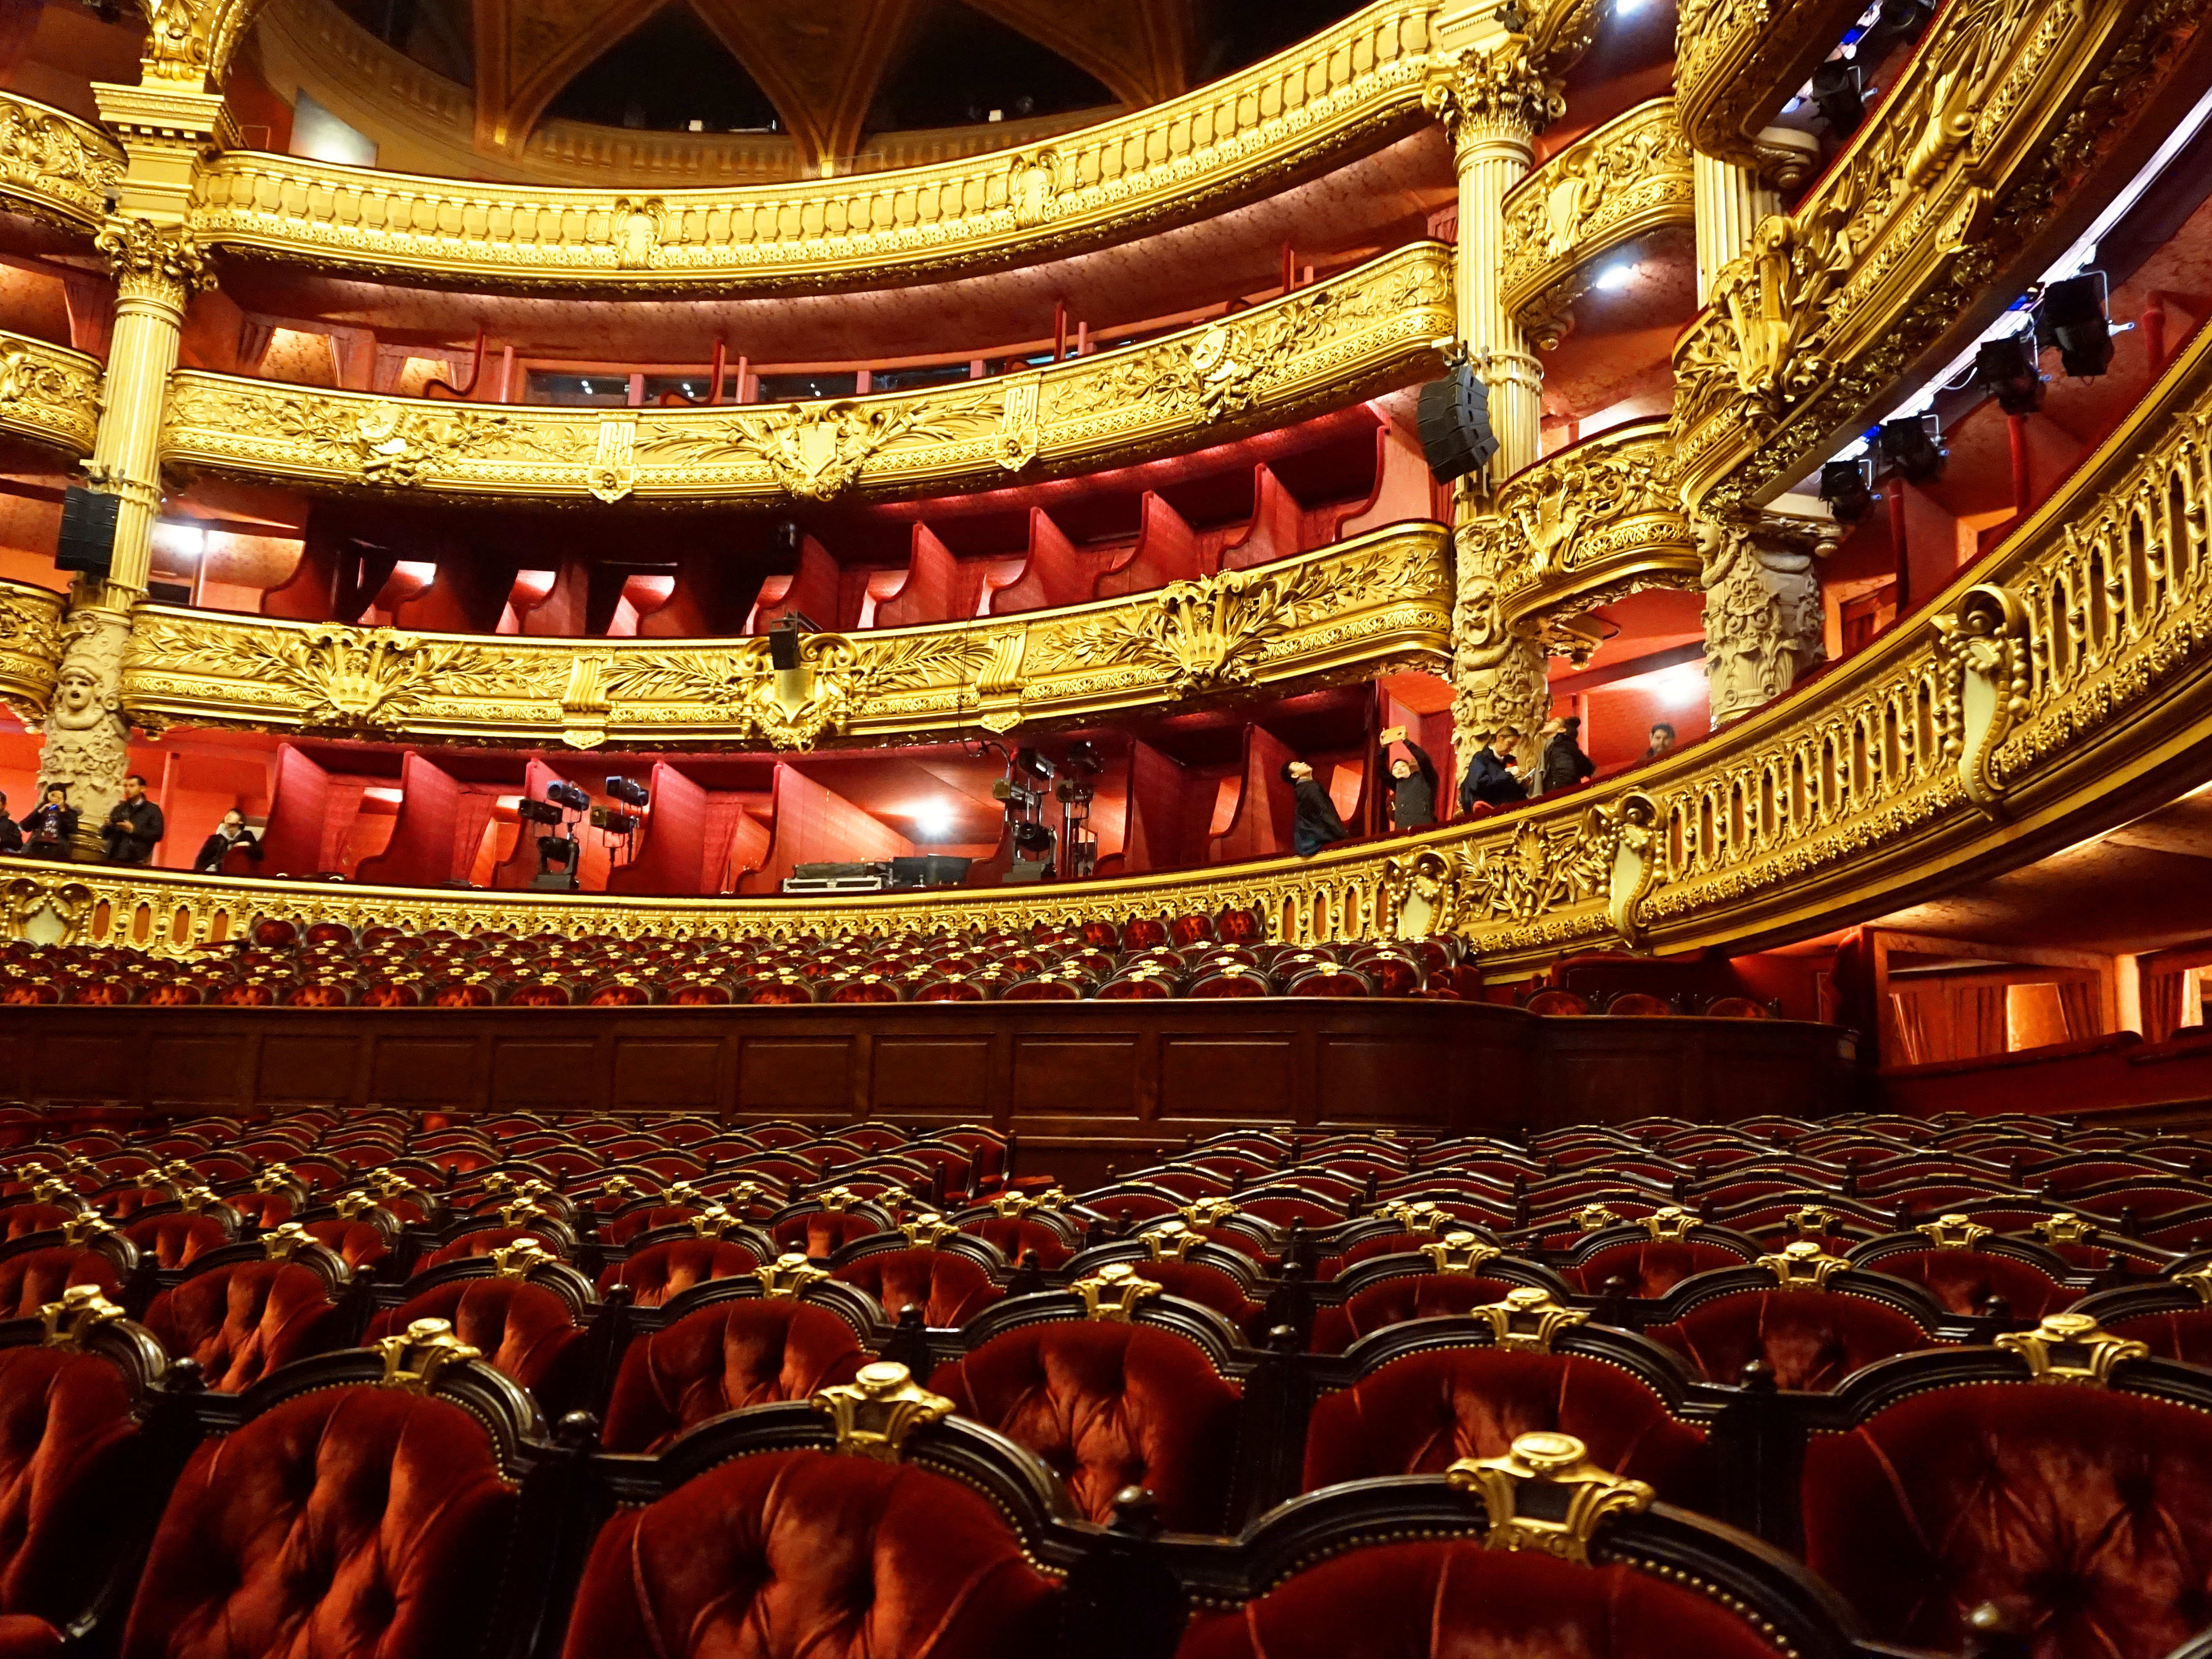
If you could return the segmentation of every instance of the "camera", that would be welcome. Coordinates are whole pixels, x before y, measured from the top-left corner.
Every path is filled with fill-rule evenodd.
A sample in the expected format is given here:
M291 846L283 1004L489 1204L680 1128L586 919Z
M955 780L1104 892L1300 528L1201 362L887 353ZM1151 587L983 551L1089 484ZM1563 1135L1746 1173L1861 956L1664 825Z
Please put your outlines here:
M588 811L592 804L589 796L582 787L572 782L562 781L548 785L545 793L547 800L572 811L581 813Z

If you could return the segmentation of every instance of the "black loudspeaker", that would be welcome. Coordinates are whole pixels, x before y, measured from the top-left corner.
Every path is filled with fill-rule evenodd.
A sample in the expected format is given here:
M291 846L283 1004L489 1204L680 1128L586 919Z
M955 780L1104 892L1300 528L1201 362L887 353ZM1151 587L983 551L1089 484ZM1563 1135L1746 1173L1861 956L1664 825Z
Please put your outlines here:
M1462 362L1444 379L1423 386L1419 397L1418 425L1427 463L1438 483L1448 483L1478 471L1499 449L1489 418L1489 386L1476 376L1471 365Z
M73 485L65 490L55 563L58 569L106 575L112 565L120 496Z

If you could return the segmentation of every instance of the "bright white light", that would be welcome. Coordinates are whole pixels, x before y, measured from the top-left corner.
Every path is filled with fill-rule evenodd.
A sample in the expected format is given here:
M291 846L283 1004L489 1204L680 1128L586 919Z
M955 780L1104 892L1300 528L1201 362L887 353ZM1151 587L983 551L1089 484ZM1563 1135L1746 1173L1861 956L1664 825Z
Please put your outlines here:
M1594 280L1593 286L1601 292L1616 292L1625 289L1633 282L1637 274L1637 268L1633 264L1620 263L1607 267L1600 272Z
M1704 665L1698 663L1686 663L1662 671L1651 678L1654 687L1670 707L1691 707L1705 702L1709 696L1709 685Z
M951 802L939 799L920 803L909 813L916 835L927 839L940 840L951 834L954 823L954 811Z
M1644 9L1646 0L1614 0L1613 9L1615 15L1624 17L1634 15Z

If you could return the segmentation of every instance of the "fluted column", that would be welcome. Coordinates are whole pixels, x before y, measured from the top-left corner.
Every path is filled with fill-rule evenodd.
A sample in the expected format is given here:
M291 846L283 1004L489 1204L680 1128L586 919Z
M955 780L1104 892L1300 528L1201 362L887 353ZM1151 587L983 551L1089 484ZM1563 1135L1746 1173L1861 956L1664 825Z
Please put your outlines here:
M1780 197L1752 171L1700 153L1692 153L1692 173L1695 219L1697 298L1700 306L1709 301L1717 272L1750 246L1753 233L1760 220L1779 210Z

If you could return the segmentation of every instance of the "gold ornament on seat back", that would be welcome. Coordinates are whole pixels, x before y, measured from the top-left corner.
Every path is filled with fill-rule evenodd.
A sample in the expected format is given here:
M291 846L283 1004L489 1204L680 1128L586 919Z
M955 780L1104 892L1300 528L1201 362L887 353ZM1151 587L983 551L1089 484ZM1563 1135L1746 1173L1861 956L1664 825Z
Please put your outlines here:
M1654 1490L1647 1484L1616 1474L1589 1461L1583 1442L1562 1433L1538 1432L1517 1436L1507 1455L1495 1458L1460 1460L1446 1469L1446 1480L1454 1490L1477 1493L1487 1513L1486 1548L1509 1550L1531 1550L1577 1564L1588 1564L1591 1540L1607 1516L1643 1511L1654 1500ZM1569 1489L1564 1506L1554 1493L1536 1492L1542 1487Z
M2103 1330L2092 1315L2063 1312L2045 1316L2034 1331L2000 1334L1994 1346L2022 1358L2033 1382L2108 1387L2112 1368L2122 1361L2148 1357L2150 1349L2143 1342L2122 1339Z
M1468 1317L1490 1326L1494 1346L1504 1349L1548 1352L1558 1334L1588 1321L1589 1312L1562 1306L1545 1288L1524 1285L1509 1291L1504 1301L1472 1309Z
M892 1463L901 1460L905 1442L914 1430L951 1415L954 1402L915 1384L908 1367L896 1363L879 1361L860 1367L853 1383L828 1388L817 1394L810 1403L832 1421L838 1452Z
M1140 1277L1128 1262L1114 1262L1102 1267L1096 1274L1073 1281L1068 1289L1083 1302L1088 1320L1112 1322L1132 1322L1138 1304L1163 1293L1163 1287L1155 1281Z
M67 1286L60 1300L41 1305L39 1316L42 1324L42 1346L71 1347L81 1346L86 1337L101 1325L125 1318L123 1309L106 1299L94 1285L81 1285Z
M417 1394L430 1391L445 1366L453 1361L480 1359L481 1351L458 1340L448 1320L428 1318L411 1322L404 1331L383 1338L373 1346L384 1365L381 1385Z

